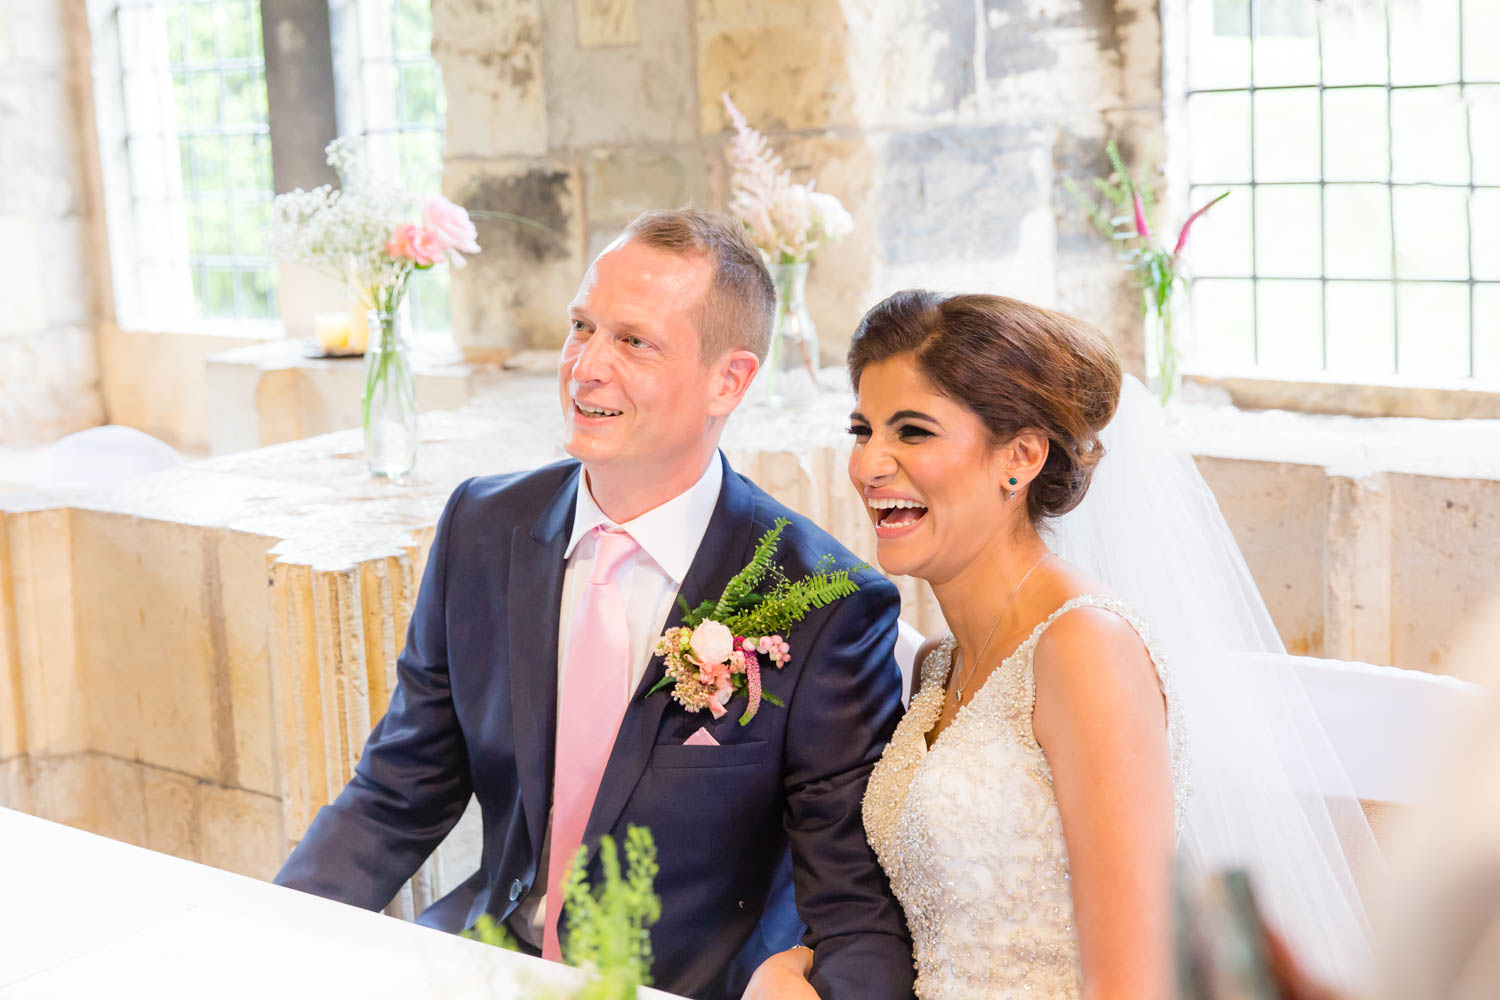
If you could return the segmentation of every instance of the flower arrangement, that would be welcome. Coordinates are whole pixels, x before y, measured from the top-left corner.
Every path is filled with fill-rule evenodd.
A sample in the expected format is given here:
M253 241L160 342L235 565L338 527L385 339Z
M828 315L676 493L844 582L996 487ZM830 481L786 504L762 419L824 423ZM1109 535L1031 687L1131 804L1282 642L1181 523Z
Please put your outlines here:
M1156 361L1155 379L1159 381L1158 394L1163 405L1169 402L1180 384L1179 347L1173 336L1172 297L1178 283L1186 281L1181 269L1181 259L1192 226L1203 214L1230 194L1227 190L1191 213L1183 224L1170 251L1154 237L1148 220L1155 208L1154 192L1148 179L1133 177L1125 166L1113 139L1106 144L1106 153L1113 171L1107 178L1094 178L1092 183L1098 197L1086 195L1070 177L1064 177L1064 187L1085 210L1098 231L1118 244L1117 255L1140 288L1143 315L1156 320L1153 345Z
M744 727L756 716L762 701L784 708L783 702L762 686L761 656L779 670L790 660L791 646L783 637L813 609L821 608L858 591L858 585L850 579L851 570L834 570L831 564L797 581L790 580L773 560L780 536L789 521L780 517L759 541L750 562L729 581L719 599L691 608L682 600L683 624L666 630L655 644L655 653L664 658L665 674L645 696L671 686L673 699L690 711L708 710L716 719L725 715L729 699L744 692L748 705L738 721ZM755 590L768 582L762 594Z
M342 280L357 292L366 308L393 314L403 300L411 274L447 261L452 267L464 267L463 254L478 254L477 231L465 210L440 195L421 197L374 181L360 153L357 140L342 136L325 147L326 161L338 173L340 189L325 184L310 191L299 189L276 196L269 243L276 255L313 266Z
M379 330L379 340L367 351L362 406L366 460L372 474L402 479L414 469L418 441L414 376L398 326L398 313L412 274L446 262L455 267L464 266L463 254L478 253L477 231L465 210L440 195L420 197L373 181L353 139L339 137L326 147L327 161L339 175L340 189L325 185L310 191L299 189L276 196L269 243L277 255L312 266L336 277L355 290L365 308L372 312L370 331Z
M652 954L649 929L661 916L660 902L653 885L659 869L655 842L648 828L632 825L627 828L624 850L627 869L622 872L616 842L608 834L600 838L601 885L591 893L583 867L587 849L580 846L563 886L568 934L563 943L565 962L588 973L588 981L570 996L570 1000L634 1000L638 987L650 985ZM520 950L510 931L485 913L463 936L509 950Z
M764 135L753 129L726 93L721 96L736 133L729 150L732 169L729 210L744 224L752 240L772 265L808 262L820 246L843 238L853 230L853 219L835 196L815 191L815 180L804 184L794 183Z

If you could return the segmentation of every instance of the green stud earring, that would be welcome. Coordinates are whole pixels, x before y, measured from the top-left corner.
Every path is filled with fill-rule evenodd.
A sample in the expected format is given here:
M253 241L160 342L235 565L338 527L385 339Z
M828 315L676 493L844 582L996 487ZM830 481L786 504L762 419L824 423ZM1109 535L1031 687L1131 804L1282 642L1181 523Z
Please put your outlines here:
M1018 482L1017 478L1011 477L1009 480L1009 485L1016 486Z

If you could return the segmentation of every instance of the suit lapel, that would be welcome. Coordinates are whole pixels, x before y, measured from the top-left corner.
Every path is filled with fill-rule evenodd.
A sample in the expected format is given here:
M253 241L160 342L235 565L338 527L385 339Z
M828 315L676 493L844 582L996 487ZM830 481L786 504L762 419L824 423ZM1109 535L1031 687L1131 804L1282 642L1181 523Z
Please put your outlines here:
M577 469L563 483L533 527L518 527L513 530L508 588L508 627L512 717L517 768L528 835L535 855L541 852L551 803L557 710L558 636L566 548L574 510L580 473Z
M589 847L589 862L597 851L598 837L611 831L643 774L654 747L663 716L672 702L669 690L658 691L647 699L644 694L662 677L662 658L654 656L624 715L585 830L584 843ZM723 485L713 514L679 594L691 606L719 595L730 577L742 568L751 550L754 500L749 489L724 461ZM683 612L676 600L666 622L668 628L682 624Z

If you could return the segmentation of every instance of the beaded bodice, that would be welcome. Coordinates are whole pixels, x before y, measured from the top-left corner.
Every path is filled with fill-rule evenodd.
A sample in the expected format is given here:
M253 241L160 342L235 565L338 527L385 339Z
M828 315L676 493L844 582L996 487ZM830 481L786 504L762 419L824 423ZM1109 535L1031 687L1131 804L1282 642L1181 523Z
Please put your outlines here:
M1083 595L1066 602L1044 621L987 679L929 749L925 738L940 718L956 642L949 634L921 665L921 686L870 778L862 808L867 834L905 911L915 946L917 995L924 1000L976 1000L981 997L1077 998L1081 989L1066 850L1048 762L1031 729L1035 694L1032 654L1043 632L1063 614L1086 605L1116 612L1136 629L1153 661L1166 698L1177 829L1181 830L1188 790L1186 740L1169 673L1150 629L1123 603L1101 595Z

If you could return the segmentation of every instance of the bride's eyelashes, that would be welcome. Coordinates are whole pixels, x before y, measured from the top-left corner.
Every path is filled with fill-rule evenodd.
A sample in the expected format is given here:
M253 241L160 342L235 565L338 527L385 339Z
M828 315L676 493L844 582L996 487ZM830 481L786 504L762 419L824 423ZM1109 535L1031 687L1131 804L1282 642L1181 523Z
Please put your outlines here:
M917 443L933 436L933 432L921 427L910 424L905 424L898 428L896 432L898 438L905 443ZM846 431L852 435L861 443L867 441L871 435L871 430L868 425L855 423L849 426Z

